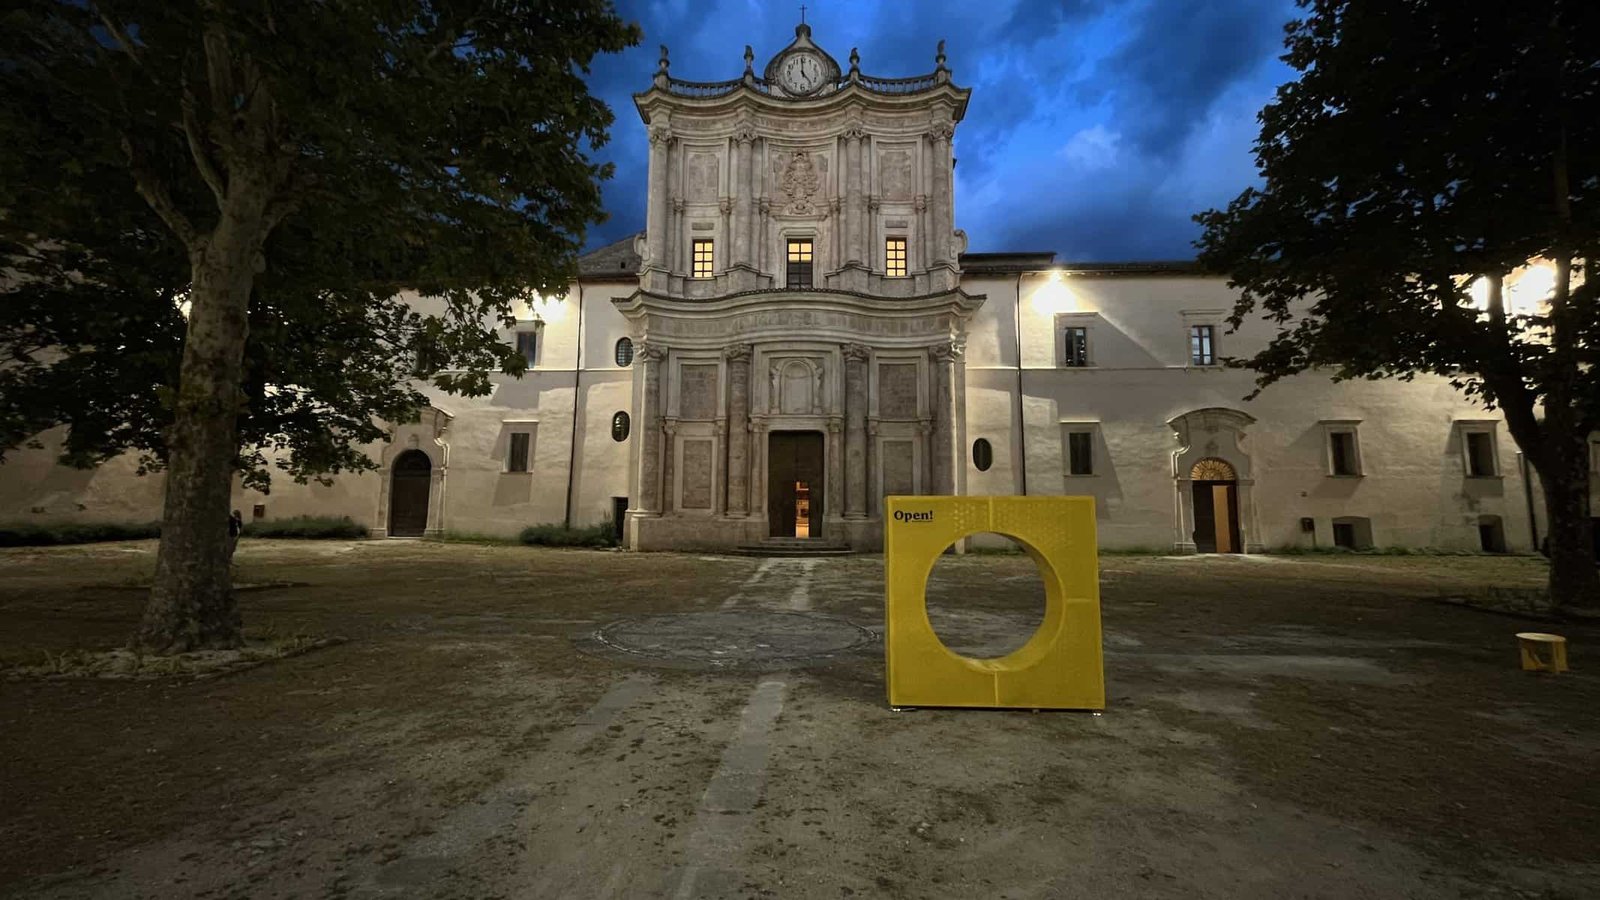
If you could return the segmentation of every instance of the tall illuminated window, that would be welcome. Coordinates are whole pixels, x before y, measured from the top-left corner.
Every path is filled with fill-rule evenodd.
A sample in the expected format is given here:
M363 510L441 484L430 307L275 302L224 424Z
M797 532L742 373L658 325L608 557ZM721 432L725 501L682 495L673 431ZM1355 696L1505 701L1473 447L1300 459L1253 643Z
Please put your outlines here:
M810 290L813 285L813 243L811 239L792 239L787 242L787 275L786 286L791 289Z
M907 275L907 240L902 237L891 237L886 240L885 258L886 262L886 275L890 277L903 277Z
M713 278L714 260L714 241L710 239L694 239L692 245L692 277L697 278Z

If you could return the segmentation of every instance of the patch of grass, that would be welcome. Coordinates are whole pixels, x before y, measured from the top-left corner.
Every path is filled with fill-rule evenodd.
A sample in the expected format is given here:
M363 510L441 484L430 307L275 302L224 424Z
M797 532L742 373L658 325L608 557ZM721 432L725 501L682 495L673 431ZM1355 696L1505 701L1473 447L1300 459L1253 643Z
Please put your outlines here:
M246 523L241 536L256 538L304 539L352 539L367 538L368 528L347 517L330 517L300 516L288 518L258 521Z
M159 537L159 522L144 523L21 523L0 525L0 546L46 546L149 539Z
M519 538L470 532L451 531L439 535L431 539L444 543L478 544L495 545L515 545L520 543Z
M1265 550L1267 554L1297 556L1306 555L1345 556L1412 556L1435 557L1482 557L1499 558L1533 555L1526 553L1493 553L1477 550L1425 547L1411 547L1397 546L1354 549L1339 547L1309 547L1293 545L1286 545Z
M1159 548L1139 546L1134 547L1100 548L1099 553L1103 556L1165 556L1172 555L1176 552L1170 548Z
M521 532L518 538L521 544L539 546L608 548L616 545L612 523L608 522L585 528L571 528L556 524L547 524L531 526Z

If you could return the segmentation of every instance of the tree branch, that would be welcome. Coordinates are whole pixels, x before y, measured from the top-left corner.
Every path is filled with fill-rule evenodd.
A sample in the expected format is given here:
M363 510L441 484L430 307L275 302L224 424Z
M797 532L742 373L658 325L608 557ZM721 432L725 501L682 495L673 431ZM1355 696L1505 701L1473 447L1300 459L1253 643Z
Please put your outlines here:
M118 45L137 65L144 66L141 54L129 35L106 14L97 4L93 4L96 15Z
M130 172L133 174L137 191L180 240L190 252L198 250L202 238L194 226L173 201L169 191L160 177L138 154L131 139L123 134L121 141L124 152L128 159Z
M181 105L182 111L182 125L191 155L202 178L211 190L220 209L225 202L226 182L211 155L198 115L195 98L185 74Z

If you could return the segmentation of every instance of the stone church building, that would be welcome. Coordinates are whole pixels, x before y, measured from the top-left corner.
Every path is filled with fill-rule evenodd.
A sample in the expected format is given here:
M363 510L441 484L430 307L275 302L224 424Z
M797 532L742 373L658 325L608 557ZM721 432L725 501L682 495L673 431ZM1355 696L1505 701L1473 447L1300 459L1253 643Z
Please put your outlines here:
M1246 553L1274 547L1393 546L1529 550L1543 525L1520 458L1499 417L1468 402L1441 379L1337 383L1314 373L1275 386L1248 403L1253 377L1221 361L1254 352L1271 334L1263 324L1226 331L1233 292L1185 262L1072 263L1047 252L970 253L955 212L953 140L972 98L948 70L942 44L929 74L890 78L864 75L854 51L842 65L799 26L794 41L760 69L747 48L743 76L714 84L673 78L665 48L652 83L634 99L650 149L646 231L582 257L579 277L564 296L534 301L506 336L531 362L524 377L498 376L490 397L437 396L419 423L393 427L391 440L368 448L380 469L323 486L280 482L269 496L240 490L235 504L250 518L347 514L382 536L472 532L510 535L533 523L614 524L630 549L728 548L796 536L868 551L880 548L886 494L1081 494L1095 498L1103 547ZM9 519L152 520L160 514L160 478L134 478L131 460L84 472L54 466L49 450L20 454L3 468L0 508Z

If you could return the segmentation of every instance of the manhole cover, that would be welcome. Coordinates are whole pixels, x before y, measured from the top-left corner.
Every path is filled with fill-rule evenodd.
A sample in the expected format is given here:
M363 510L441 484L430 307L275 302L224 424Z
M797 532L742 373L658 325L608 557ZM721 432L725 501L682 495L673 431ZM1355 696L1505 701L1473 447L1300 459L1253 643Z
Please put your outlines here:
M728 611L640 617L610 623L583 637L578 644L586 650L643 663L673 667L751 668L760 669L789 668L818 661L880 641L875 633L841 619L816 614L763 611Z

